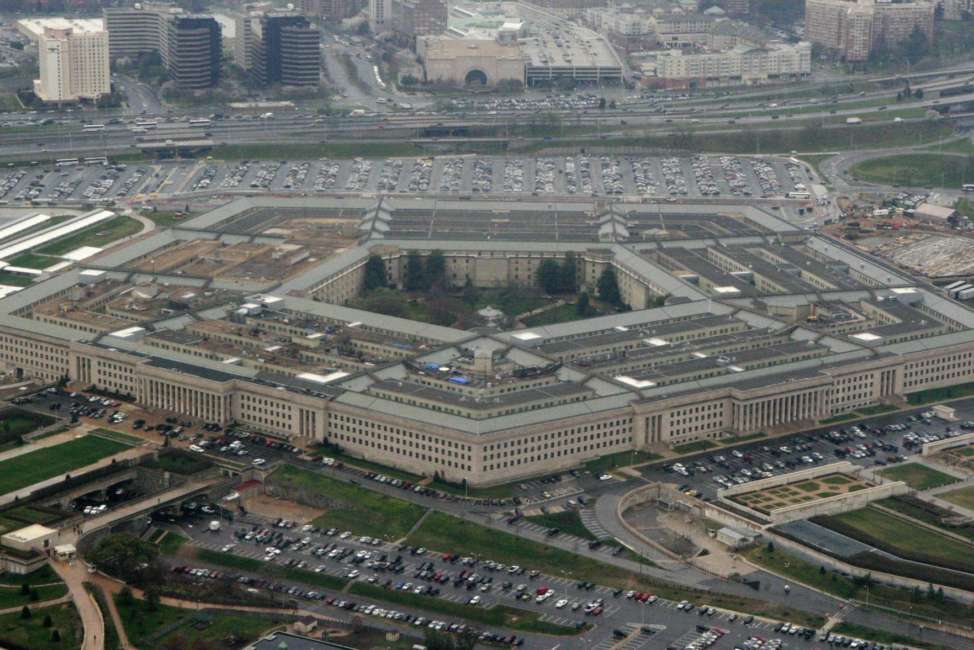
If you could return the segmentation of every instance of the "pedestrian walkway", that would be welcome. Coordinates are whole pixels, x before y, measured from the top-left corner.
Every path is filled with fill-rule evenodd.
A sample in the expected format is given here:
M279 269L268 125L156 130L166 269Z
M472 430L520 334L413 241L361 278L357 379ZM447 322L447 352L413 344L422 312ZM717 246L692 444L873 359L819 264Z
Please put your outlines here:
M84 583L88 578L88 574L83 564L78 561L67 563L51 561L51 565L68 587L69 594L77 610L82 622L84 630L84 639L80 650L102 650L105 646L105 626L101 611L93 597L84 587Z
M598 539L604 541L612 538L612 534L607 531L602 525L593 509L586 508L579 512L580 519L587 529Z

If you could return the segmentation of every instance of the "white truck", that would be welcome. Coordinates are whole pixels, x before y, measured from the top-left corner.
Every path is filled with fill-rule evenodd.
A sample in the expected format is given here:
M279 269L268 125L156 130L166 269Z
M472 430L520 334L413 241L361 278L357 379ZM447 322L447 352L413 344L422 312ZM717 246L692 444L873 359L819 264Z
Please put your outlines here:
M851 125L855 125L862 124L862 118L858 117L850 117L846 119L846 124Z
M218 520L211 520L208 526L208 530L212 533L216 533L220 531L221 527L221 522Z

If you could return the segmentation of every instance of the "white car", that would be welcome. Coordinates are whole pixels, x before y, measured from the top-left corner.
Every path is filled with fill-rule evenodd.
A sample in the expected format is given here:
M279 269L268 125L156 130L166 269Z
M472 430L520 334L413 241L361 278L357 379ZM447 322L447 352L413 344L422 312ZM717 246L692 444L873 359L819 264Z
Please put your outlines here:
M569 601L566 599L560 599L555 603L555 607L558 609L564 608L567 605Z
M599 480L601 481L605 481L612 480L613 477L609 474L603 474L599 476Z
M253 465L258 466L262 466L266 464L266 460L262 458L255 458L253 461Z
M189 446L190 451L192 451L196 453L204 453L204 449L195 444Z

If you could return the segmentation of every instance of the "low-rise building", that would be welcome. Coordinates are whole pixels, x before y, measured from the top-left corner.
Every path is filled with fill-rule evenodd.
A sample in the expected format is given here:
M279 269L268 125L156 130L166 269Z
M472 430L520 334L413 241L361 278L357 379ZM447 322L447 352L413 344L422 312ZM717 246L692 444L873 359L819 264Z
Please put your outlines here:
M811 43L804 42L796 44L770 44L765 47L736 46L727 51L711 52L689 52L677 49L660 53L657 58L657 75L665 87L697 87L744 84L756 84L787 80L792 81L807 78L811 73Z

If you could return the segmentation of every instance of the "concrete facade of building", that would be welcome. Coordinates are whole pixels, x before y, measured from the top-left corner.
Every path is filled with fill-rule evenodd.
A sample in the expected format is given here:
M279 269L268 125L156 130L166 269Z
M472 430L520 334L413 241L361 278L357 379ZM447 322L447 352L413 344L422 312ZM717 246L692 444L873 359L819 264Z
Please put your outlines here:
M657 56L657 76L668 86L695 86L699 87L719 85L758 84L786 80L801 80L811 75L811 43L805 42L796 44L775 44L761 48L741 45L726 51L692 53L677 49L664 52Z
M93 100L111 92L109 56L109 39L101 20L69 20L57 18L29 20L27 25L20 26L22 31L27 30L36 42L38 50L39 78L34 81L34 92L41 100L49 102L71 102L83 99Z
M927 38L928 43L933 43L936 3L926 0L907 0L900 2L880 2L876 0L806 0L805 35L811 42L837 52L847 61L865 61L879 47L893 47L904 42L915 29L919 29Z
M446 37L429 36L417 38L417 53L424 66L426 81L437 83L447 83L463 85L478 72L483 74L487 85L492 86L504 79L515 79L523 83L525 60L517 44L504 45L492 40L479 40L457 39Z
M206 89L219 83L222 52L221 27L212 16L196 16L185 14L169 6L145 5L138 7L105 9L104 13L109 39L109 52L112 60L122 57L134 57L147 52L158 51L171 80L181 89Z
M393 19L390 25L394 31L414 44L416 37L441 34L447 32L448 6L446 0L392 0L392 8Z
M424 475L485 486L565 469L606 454L799 427L915 392L974 381L974 313L860 252L806 232L763 210L739 205L602 205L408 200L370 205L346 199L244 199L99 257L100 271L70 269L0 300L0 363L17 375L53 383L65 377L80 386L131 395L140 406L208 422L234 423L258 432L304 442L328 440L353 455ZM116 323L122 313L108 301L127 289L133 267L175 244L224 237L241 218L252 225L263 210L279 219L291 211L305 219L316 210L360 211L359 243L262 292L220 299L219 308L194 311L194 317ZM409 253L426 256L442 252L447 284L479 287L534 286L541 261L574 259L577 284L592 292L604 270L614 270L622 299L632 310L579 321L485 334L360 311L344 304L362 291L365 265L373 255L382 260L390 286L401 286ZM434 232L460 224L471 234L478 223L496 235L516 227L507 237L430 240L420 220L436 212ZM342 361L323 348L353 346L376 357L376 362ZM297 345L292 362L276 363L264 339ZM88 311L81 319L44 308L81 300ZM569 239L550 242L545 221L554 211ZM665 241L646 238L666 221ZM844 314L833 321L827 307ZM254 340L257 330L273 338Z

